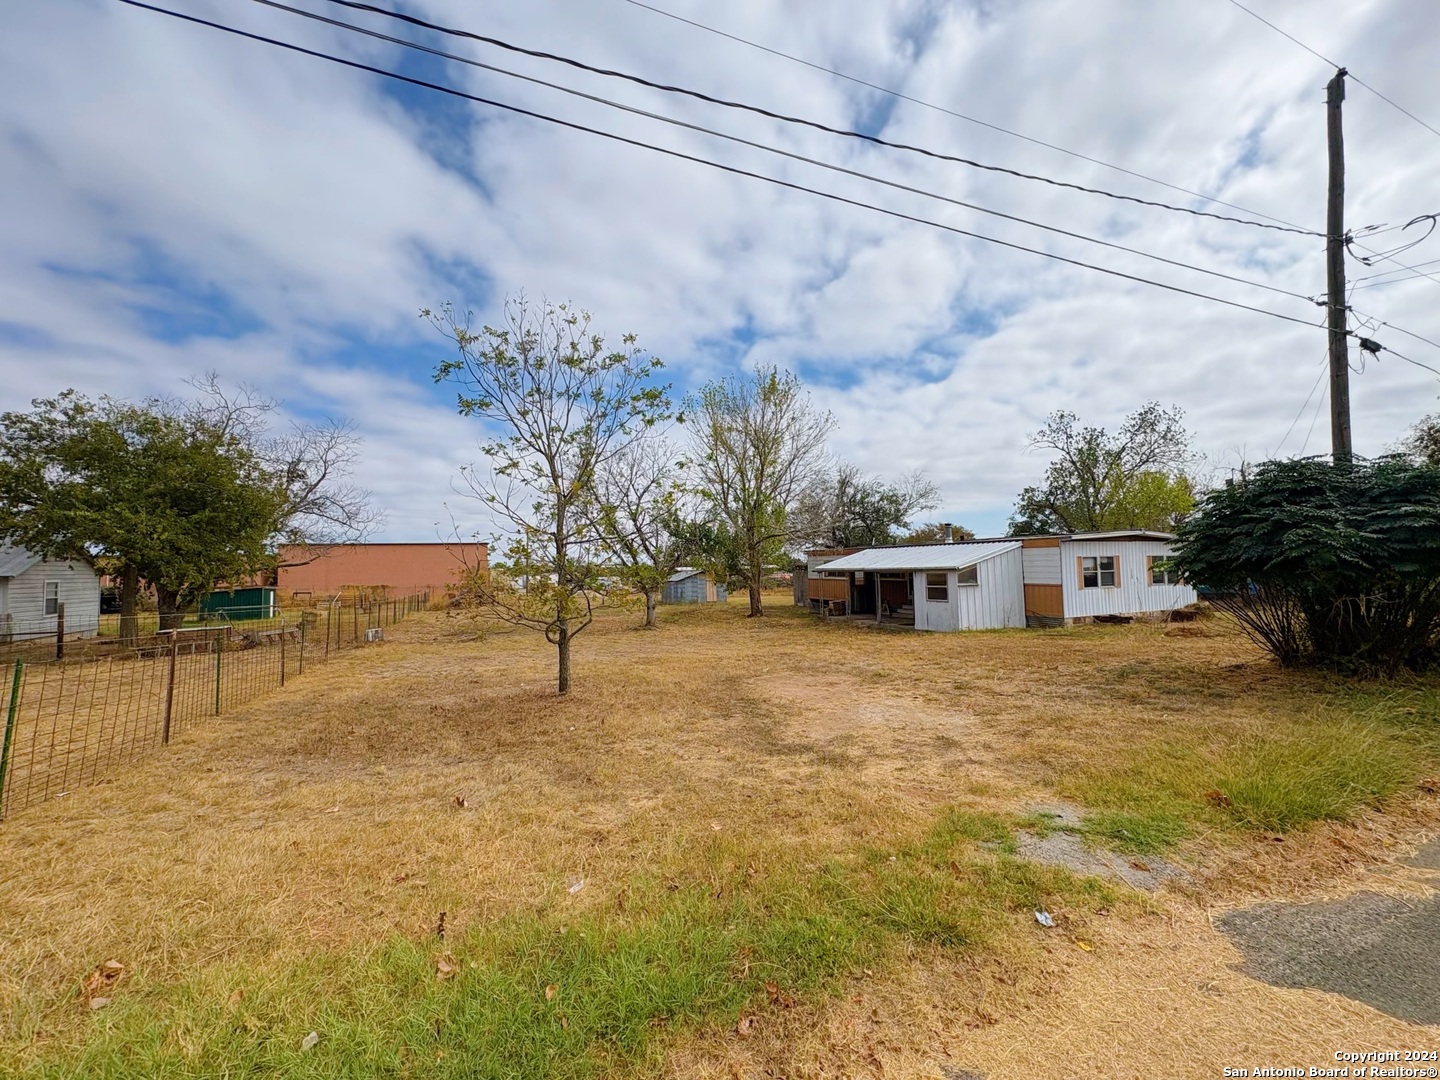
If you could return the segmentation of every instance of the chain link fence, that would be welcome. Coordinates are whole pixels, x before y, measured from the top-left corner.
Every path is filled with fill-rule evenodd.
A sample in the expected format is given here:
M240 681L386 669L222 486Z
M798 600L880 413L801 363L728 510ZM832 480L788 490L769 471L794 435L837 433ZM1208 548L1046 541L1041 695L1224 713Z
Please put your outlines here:
M63 659L16 655L0 665L0 818L104 778L121 764L159 750L192 724L217 716L276 688L335 655L382 636L383 629L428 606L428 592L399 599L352 597L267 619L219 622L154 633L127 647L114 642L72 651Z

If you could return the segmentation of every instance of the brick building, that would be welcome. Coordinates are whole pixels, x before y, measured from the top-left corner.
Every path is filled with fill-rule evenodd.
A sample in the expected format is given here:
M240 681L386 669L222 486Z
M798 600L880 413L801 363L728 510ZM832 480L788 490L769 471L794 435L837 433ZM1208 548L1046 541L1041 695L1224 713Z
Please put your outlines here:
M439 593L456 584L466 569L488 570L487 545L478 543L356 543L311 547L288 545L280 547L276 585L282 594L329 596L352 589L385 588L392 597L427 591Z

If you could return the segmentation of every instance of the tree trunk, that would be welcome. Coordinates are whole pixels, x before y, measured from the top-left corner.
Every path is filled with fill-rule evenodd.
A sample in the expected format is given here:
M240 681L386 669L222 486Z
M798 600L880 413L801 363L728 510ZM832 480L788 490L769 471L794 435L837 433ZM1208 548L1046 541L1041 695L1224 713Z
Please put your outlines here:
M157 603L159 614L159 629L163 631L178 629L183 622L184 615L179 606L179 590L156 586Z
M760 617L764 614L763 610L761 592L761 582L763 571L758 545L751 548L748 577L748 589L750 606L749 617Z
M120 605L119 638L121 645L127 647L134 647L138 639L138 603L139 581L138 571L134 566L124 565L120 572Z
M561 620L556 639L558 659L558 695L564 695L569 692L571 679L571 638L568 625L568 620Z
M645 603L645 614L644 629L657 629L656 613L658 598L658 590L648 589L644 591Z

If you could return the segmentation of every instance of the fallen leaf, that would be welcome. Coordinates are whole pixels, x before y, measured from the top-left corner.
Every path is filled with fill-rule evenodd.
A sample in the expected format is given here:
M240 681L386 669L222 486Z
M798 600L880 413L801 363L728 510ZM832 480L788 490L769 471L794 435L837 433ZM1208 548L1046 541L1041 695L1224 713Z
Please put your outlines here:
M227 1009L233 1009L239 1004L243 996L242 990L236 988L229 996L227 1000Z
M562 1029L568 1029L568 1018L562 1014L559 1018L559 1023Z
M105 1007L110 1004L112 999L108 997L94 997L89 999L88 1006L91 1010L97 1010Z
M336 813L340 810L340 806L338 804L330 809L324 811L324 813L331 814Z
M1150 872L1151 868L1147 864L1140 860L1131 858L1133 859L1128 860L1128 864L1131 868L1141 872Z
M1082 950L1088 952L1093 951L1094 945L1085 940L1076 938L1075 941L1076 946Z
M743 1038L748 1036L753 1028L755 1019L751 1016L741 1016L737 1024L735 1030L736 1035Z
M437 937L443 940L445 936L446 928L446 912L442 910L439 914L435 932Z
M301 1043L301 1051L306 1052L310 1051L318 1044L320 1037L317 1031L312 1031L304 1037Z
M544 992L545 999L548 1001L553 1000L556 996L558 992L558 988L556 984L551 983L546 986Z
M1440 779L1434 778L1427 778L1420 781L1419 786L1422 791L1433 795L1440 794Z
M454 796L454 803L457 808L465 809L468 805L468 800L466 794L462 793Z
M1204 798L1213 805L1222 808L1229 808L1232 804L1232 800L1222 791L1218 789L1213 789L1205 793Z
M435 963L437 979L443 981L453 977L457 973L458 969L455 959L451 953L445 952L436 957Z
M91 1008L100 1008L110 1003L109 988L116 984L124 972L124 966L117 960L109 959L96 966L86 977L82 985L83 998ZM97 1000L102 1002L101 1006L93 1003Z

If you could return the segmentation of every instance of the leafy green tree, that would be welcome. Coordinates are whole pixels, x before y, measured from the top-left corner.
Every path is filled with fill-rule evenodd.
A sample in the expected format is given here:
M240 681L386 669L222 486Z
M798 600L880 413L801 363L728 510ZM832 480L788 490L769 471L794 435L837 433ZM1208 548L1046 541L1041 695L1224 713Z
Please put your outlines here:
M141 580L155 588L163 628L178 625L179 612L222 579L236 580L264 566L283 501L282 492L255 453L234 433L199 416L155 399L138 405L107 398L94 403L71 390L55 398L35 400L30 411L0 415L0 536L45 556L103 558L114 566L120 585L122 641L135 641L137 599Z
M1399 451L1418 463L1440 467L1440 414L1434 414L1417 421L1399 447Z
M795 511L795 530L804 541L822 546L839 548L890 545L918 513L933 508L938 502L938 490L918 471L893 484L864 474L855 466L842 463L802 495Z
M1026 487L1020 494L1008 528L1012 536L1126 529L1172 530L1194 506L1195 485L1185 471L1193 459L1182 411L1152 402L1127 417L1114 435L1102 428L1080 425L1077 415L1063 410L1050 414L1044 427L1031 438L1031 445L1054 453L1041 485Z
M1232 612L1249 634L1284 665L1309 664L1375 675L1433 667L1440 658L1440 469L1393 456L1370 461L1357 459L1338 466L1319 458L1264 462L1204 496L1196 513L1180 527L1176 563L1185 577L1210 593L1215 604Z
M502 552L507 574L496 574L485 596L497 618L541 632L557 651L557 689L563 696L571 687L571 644L593 619L594 598L607 588L601 529L594 513L597 480L637 437L671 415L668 387L654 381L662 362L641 352L633 335L625 335L621 350L607 350L603 336L590 332L590 315L546 302L534 307L522 297L506 301L502 326L472 330L470 317L447 306L421 313L457 346L458 356L439 364L435 380L457 383L459 412L484 422L489 438L480 445L491 466L485 473L468 466L462 473L470 490L509 535Z
M975 533L966 527L958 525L946 525L942 523L924 523L897 539L898 544L921 544L938 543L946 540L946 528L950 530L950 538L957 541L975 539Z
M820 477L826 461L826 443L834 418L813 408L797 376L771 367L756 367L751 374L708 383L693 400L695 455L700 487L714 509L715 520L724 522L730 533L744 545L742 578L749 592L750 617L763 616L761 587L768 568L783 564L786 543L798 536L799 525L794 516L800 498Z

